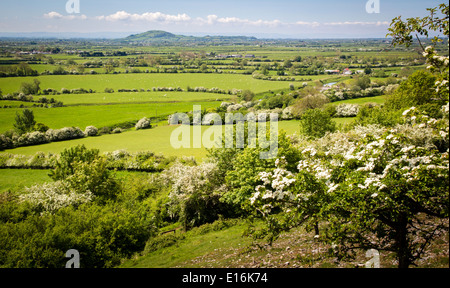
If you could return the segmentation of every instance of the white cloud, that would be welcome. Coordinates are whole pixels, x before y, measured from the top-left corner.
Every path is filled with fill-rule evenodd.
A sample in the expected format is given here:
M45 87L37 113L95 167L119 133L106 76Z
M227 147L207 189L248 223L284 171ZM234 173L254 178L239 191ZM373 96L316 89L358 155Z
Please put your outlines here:
M365 26L369 25L378 26L388 26L390 22L362 22L354 21L334 22L324 23L299 21L292 23L283 22L279 20L261 20L263 19L256 20L244 19L236 17L220 17L214 14L206 16L205 18L201 17L193 18L186 14L182 14L172 15L159 12L148 12L141 14L132 14L125 11L119 11L113 14L105 16L100 16L94 17L98 20L104 20L113 22L120 21L138 21L170 23L185 23L202 26L207 25L218 25L239 26L237 25L245 26L266 27L271 28L283 26L288 26L292 27L301 26L317 27L324 26L346 26L350 25L357 26ZM60 18L64 16L55 12L50 12L55 14L48 18Z
M51 12L44 14L44 18L51 19L57 19L74 20L85 20L89 18L85 15L63 15L57 12L51 11L53 12Z
M381 21L375 22L360 22L356 21L354 22L346 21L344 22L336 22L324 23L324 25L331 26L343 26L348 25L365 26L369 25L376 26L389 26L390 23L386 21L382 22Z
M63 18L63 14L62 16L60 13L52 11L53 12L50 12L46 14L44 14L45 19L46 18L53 19L59 19Z
M135 21L161 22L187 22L192 19L186 14L182 14L172 15L166 14L159 12L149 12L141 14L132 14L125 11L119 11L115 13L107 16L99 16L95 18L99 20L113 21L111 22L120 21L128 21L126 20Z
M218 24L225 25L243 25L261 27L267 26L268 27L275 27L285 24L278 20L267 21L265 20L255 20L243 19L236 17L224 17L220 18L216 15L209 15L205 18L207 19L199 17L192 21L192 24L203 25L214 25Z

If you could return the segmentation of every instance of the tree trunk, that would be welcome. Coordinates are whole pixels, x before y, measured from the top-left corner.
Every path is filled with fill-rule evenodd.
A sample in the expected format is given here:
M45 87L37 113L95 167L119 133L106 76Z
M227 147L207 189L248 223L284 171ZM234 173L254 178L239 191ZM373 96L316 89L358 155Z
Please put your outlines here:
M315 222L314 226L315 234L315 235L319 235L319 226L318 222Z
M403 215L400 215L397 227L397 237L396 242L397 248L398 268L409 268L410 263L411 265L410 258L410 254L408 242L407 237L407 219L406 215L402 214Z

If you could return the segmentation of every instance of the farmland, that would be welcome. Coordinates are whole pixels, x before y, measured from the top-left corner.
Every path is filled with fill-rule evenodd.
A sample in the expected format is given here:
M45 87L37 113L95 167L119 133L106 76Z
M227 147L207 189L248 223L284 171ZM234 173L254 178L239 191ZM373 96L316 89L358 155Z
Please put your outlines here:
M439 66L442 74L429 72L426 67L430 64L421 51L422 42L407 47L393 46L385 39L307 40L259 39L248 37L199 37L176 35L161 31L150 31L122 39L59 40L45 39L0 39L0 228L0 255L9 255L7 259L0 259L0 267L59 267L64 264L65 247L81 249L84 267L275 267L353 267L355 262L340 262L328 242L315 242L330 237L353 245L353 238L363 242L377 237L388 249L382 264L388 267L416 264L428 267L448 266L448 251L441 247L448 242L446 211L423 200L429 196L443 204L448 198L448 177L443 176L448 166L448 101L435 86L448 76L448 71ZM278 119L276 158L263 159L263 139L258 138L258 146L244 141L243 146L211 149L193 147L196 139L189 137L191 147L176 148L171 141L174 133L184 126L171 117L175 112L188 115L190 136L199 128L202 137L210 128L209 115L220 117L222 132L229 127L237 130L238 123L225 124L227 115L245 115L243 136L248 136L251 119ZM430 247L426 261L419 255L405 259L397 249L396 226L391 224L404 216L395 205L406 205L411 222L423 220L438 232L435 240L428 230L419 235L414 225L408 226L409 233ZM414 198L415 207L408 206L407 193L428 185L427 196ZM291 261L266 262L268 255L264 249L270 249ZM448 57L447 43L435 43L437 57ZM32 250L32 259L22 259L28 235L26 231L33 231L26 249ZM200 116L205 123L198 128L193 106L201 106ZM361 207L360 214L346 214L348 207ZM431 214L417 216L414 209L419 207ZM424 184L419 184L410 169L418 172ZM308 248L318 244L318 259ZM263 261L258 265L249 260L250 255ZM375 202L382 193L386 203ZM364 251L358 251L357 260L362 261ZM286 242L295 243L289 253ZM354 220L359 223L344 231ZM386 206L394 212L383 214ZM170 252L169 261L162 256ZM40 258L42 248L47 256ZM414 249L413 244L402 249Z

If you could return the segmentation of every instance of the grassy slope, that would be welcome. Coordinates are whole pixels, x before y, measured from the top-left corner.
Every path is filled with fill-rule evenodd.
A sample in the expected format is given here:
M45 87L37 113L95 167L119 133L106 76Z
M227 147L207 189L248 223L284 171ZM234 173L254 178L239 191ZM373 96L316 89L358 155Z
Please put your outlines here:
M180 241L176 245L160 249L143 257L138 258L134 260L130 260L123 263L122 268L136 268L140 267L151 268L191 267L201 267L207 263L189 264L193 259L219 251L226 252L226 251L230 252L235 248L242 248L250 244L250 239L241 237L243 232L247 227L242 223L220 231L215 231L202 235L194 235L185 239ZM178 235L183 232L177 232Z
M289 232L283 234L270 246L264 246L263 250L251 245L253 240L242 235L247 227L244 221L240 221L235 225L220 231L214 231L203 234L187 232L185 238L177 241L175 245L159 249L150 253L144 252L140 255L136 255L133 259L125 260L120 267L125 268L343 268L363 267L366 262L365 251L357 251L355 259L339 260L333 255L328 253L332 246L314 240L314 234L306 232L303 228L296 228ZM449 268L449 255L448 248L449 240L448 233L439 237L436 237L426 254L430 256L418 262L418 267ZM380 251L381 268L396 268L395 256L391 253ZM183 232L177 232L179 236Z

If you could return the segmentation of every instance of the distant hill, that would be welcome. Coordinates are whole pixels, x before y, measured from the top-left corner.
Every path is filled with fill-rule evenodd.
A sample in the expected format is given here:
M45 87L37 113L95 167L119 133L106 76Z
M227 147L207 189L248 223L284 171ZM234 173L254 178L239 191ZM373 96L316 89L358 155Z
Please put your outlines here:
M186 43L184 44L193 43L247 43L257 41L258 39L254 37L240 36L207 36L201 37L178 35L173 34L165 31L156 30L152 30L142 33L138 34L134 34L122 39L118 39L116 40L123 43L134 44L163 44Z

